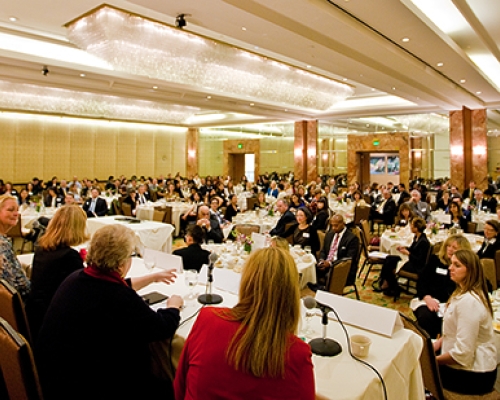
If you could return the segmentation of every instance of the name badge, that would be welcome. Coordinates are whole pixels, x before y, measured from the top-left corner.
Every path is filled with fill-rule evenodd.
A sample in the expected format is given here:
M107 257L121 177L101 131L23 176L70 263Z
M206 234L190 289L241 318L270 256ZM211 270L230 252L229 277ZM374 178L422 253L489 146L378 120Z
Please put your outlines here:
M426 212L426 208L424 208L423 207L422 212Z
M301 235L305 238L309 238L310 236L310 234L306 232Z
M448 270L444 268L436 268L436 273L442 275L446 276L448 274Z

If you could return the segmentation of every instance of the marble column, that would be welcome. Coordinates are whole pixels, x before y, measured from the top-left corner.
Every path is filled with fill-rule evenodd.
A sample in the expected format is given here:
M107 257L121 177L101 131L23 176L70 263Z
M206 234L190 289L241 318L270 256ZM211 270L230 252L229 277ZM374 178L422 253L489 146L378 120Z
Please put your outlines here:
M488 173L487 164L487 117L485 109L473 110L463 107L462 110L451 111L449 115L450 133L450 167L452 184L457 185L461 191L467 187L470 181L474 180L478 188L487 189L487 177Z
M186 147L187 151L186 164L186 176L192 176L198 174L199 162L199 129L195 128L189 128L187 132L186 139Z
M295 179L303 179L306 183L316 179L318 174L317 163L317 136L318 125L317 120L309 120L295 122L294 135L294 173Z

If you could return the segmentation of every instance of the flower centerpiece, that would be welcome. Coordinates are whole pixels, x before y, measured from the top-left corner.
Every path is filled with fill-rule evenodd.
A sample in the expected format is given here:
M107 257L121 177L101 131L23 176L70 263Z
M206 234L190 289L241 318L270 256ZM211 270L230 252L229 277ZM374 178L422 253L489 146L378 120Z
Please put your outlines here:
M251 251L253 242L250 237L244 234L237 231L238 230L233 230L232 232L232 236L236 238L236 242L240 244L239 245L243 246L244 251L248 253L252 252Z
M439 233L440 226L437 222L433 221L426 226L430 229L430 230L433 235L435 235Z

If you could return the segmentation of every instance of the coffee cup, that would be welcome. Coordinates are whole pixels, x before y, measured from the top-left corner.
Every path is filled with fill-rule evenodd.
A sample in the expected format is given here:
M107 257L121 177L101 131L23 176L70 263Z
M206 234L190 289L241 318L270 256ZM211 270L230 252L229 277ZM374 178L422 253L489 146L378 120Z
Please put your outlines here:
M369 348L371 344L371 340L366 336L362 335L354 335L350 337L351 348L352 354L357 357L367 357L369 353Z

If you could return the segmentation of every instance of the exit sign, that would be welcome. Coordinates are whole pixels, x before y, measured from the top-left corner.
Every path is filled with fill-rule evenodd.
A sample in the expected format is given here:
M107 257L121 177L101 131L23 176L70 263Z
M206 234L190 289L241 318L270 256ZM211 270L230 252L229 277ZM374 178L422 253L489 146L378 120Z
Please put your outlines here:
M243 144L240 143L237 145L238 149L242 149L243 148Z

